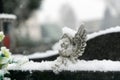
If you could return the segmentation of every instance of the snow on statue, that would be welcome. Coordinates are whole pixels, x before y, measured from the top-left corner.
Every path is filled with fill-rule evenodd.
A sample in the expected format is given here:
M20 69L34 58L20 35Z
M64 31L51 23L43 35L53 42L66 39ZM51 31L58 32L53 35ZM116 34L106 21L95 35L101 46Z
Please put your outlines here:
M77 62L78 57L82 55L84 52L86 45L86 31L83 24L79 27L79 28L77 32L75 33L75 32L68 28L65 30L63 35L60 41L61 47L59 50L59 55L60 55L57 59L55 65L51 68L53 68L54 72L56 72L56 73L60 71L60 67L62 64L66 66L68 62L68 61L73 63ZM75 34L74 36L74 32Z

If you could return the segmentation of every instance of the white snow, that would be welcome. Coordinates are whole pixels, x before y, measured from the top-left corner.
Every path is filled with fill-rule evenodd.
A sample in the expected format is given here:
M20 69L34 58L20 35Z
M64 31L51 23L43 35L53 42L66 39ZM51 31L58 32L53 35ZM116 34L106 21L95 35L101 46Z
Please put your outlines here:
M76 31L67 27L65 27L62 29L63 33L63 34L67 34L71 36L72 37L74 37L75 33L76 33Z
M93 39L94 38L98 36L104 35L110 33L120 32L120 26L115 26L117 27L113 27L105 30L100 30L102 31L92 33L87 35L87 40ZM66 33L72 36L74 36L76 32L76 31L73 30L67 27L63 28L63 34Z
M51 70L51 66L53 65L53 62L39 62L41 63L37 62L30 61L30 62L24 64L20 66L14 63L15 64L11 64L8 66L8 70L20 70L24 71L29 70L29 71L33 70L37 70L41 71L46 70Z
M26 55L26 57L28 57L30 59L43 58L52 56L58 54L58 50L48 50L50 51L42 52L37 52L30 55ZM11 56L15 59L18 58L22 58L24 56L20 54L15 54L17 55L13 55Z
M41 53L39 53L39 52L28 56L28 58L35 58L33 59L38 58L49 57L54 55L58 54L58 53L57 49L56 51L49 50L49 51Z
M9 19L16 19L17 18L16 15L10 14L0 14L0 19L6 19L4 18Z
M120 26L116 26L118 27L113 27L108 29L97 32L91 33L93 34L88 34L87 36L87 40L89 40L95 38L95 37L107 34L111 33L120 32Z
M92 33L87 35L87 40L89 40L95 38L95 37L107 34L111 33L120 32L120 26L115 26L117 27L113 27L105 30L100 30L102 31ZM76 32L76 31L71 29L67 27L63 28L63 34L66 33L72 36L74 36Z
M101 71L105 72L110 71L120 71L120 61L103 60L98 61L100 60L87 61L83 60L79 60L78 62L74 64L70 62L69 61L67 66L61 65L60 70L73 71L71 72L78 71ZM29 70L27 71L36 70L41 71L48 70L52 70L52 68L55 63L55 61L48 61L47 63L47 61L39 63L37 62L33 62L31 61L27 63L20 66L18 66L15 64L11 64L8 66L8 70L20 70L25 71Z

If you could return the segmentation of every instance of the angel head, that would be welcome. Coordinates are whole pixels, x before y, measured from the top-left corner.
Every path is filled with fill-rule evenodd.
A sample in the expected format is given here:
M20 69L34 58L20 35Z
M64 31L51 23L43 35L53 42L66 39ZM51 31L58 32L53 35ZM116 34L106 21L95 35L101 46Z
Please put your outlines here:
M67 34L65 34L62 36L61 43L61 49L59 51L60 55L65 57L69 57L72 53L73 52L72 49L73 48L72 43L72 37Z
M66 34L63 35L61 41L62 39L61 47L67 49L68 47L71 43L71 38Z

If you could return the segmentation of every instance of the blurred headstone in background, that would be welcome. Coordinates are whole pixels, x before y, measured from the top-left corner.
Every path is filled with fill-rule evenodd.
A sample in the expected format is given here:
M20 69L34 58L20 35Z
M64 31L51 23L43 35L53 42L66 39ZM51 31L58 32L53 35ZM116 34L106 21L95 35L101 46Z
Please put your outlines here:
M14 33L13 35L14 31L13 33L13 28L15 28L16 24L15 26L16 20L16 16L12 14L0 14L0 31L3 31L5 35L5 37L3 41L3 44L1 45L3 45L10 49L11 48L15 48Z
M47 23L41 26L42 37L42 40L41 41L45 43L55 42L59 40L62 34L60 33L62 33L61 30L60 26L54 23Z
M107 1L103 0L90 0L92 1L86 0L78 0L80 1L74 0L75 1L71 0L46 0L0 0L0 13L2 13L13 14L17 16L17 19L15 23L17 25L13 28L11 28L12 36L14 36L10 39L14 39L11 41L15 41L11 44L15 43L17 51L16 53L22 53L21 51L27 50L27 51L24 52L26 55L26 53L28 51L28 54L30 50L31 53L35 51L45 51L49 49L51 49L51 47L54 43L58 41L58 40L61 36L61 29L66 26L71 28L73 29L77 29L81 23L84 23L86 25L86 29L88 33L92 33L93 32L98 31L101 29L106 29L106 28L115 26L120 25L120 9L119 0L105 0ZM105 6L106 8L106 10L105 10ZM107 3L107 8L106 5ZM7 27L6 30L8 29Z
M106 0L106 2L107 6L105 11L104 18L101 25L101 29L105 29L110 27L119 26L120 26L120 3L119 5L120 1L120 0Z
M1 7L0 8L0 13L8 14L8 15L4 15L4 16L2 14L2 17L6 17L4 18L6 19L1 18L1 26L0 26L2 29L0 30L3 30L6 36L5 41L4 39L4 43L9 49L9 47L14 45L13 50L11 49L13 52L14 53L23 53L25 49L30 47L32 47L30 46L34 47L34 45L39 45L38 42L34 43L30 38L30 35L32 34L29 34L29 25L26 25L26 20L28 20L30 16L34 13L35 10L39 8L42 1L43 0L0 0ZM15 15L17 16L17 21L15 18L14 22L11 18L10 20L9 18L9 14ZM31 31L35 30L34 32L31 32L33 34L35 32L37 32L35 29L34 29ZM35 40L36 40L34 35L31 37ZM35 27L37 26L32 26L32 28L36 28ZM39 26L38 28L37 30L39 30ZM36 35L40 35L39 33ZM22 34L24 34L24 38L23 36ZM32 51L31 49L30 53ZM14 24L14 28L13 26ZM7 44L6 42L7 40ZM26 48L24 48L25 46ZM22 42L24 43L21 43Z
M71 28L72 29L76 29L78 20L77 20L74 9L72 8L73 7L68 4L64 4L61 6L60 13L60 17L61 23L62 25L60 26L66 27L64 26ZM80 24L80 23L79 22L79 24Z
M18 18L17 19L21 21L24 20L28 19L28 18L35 9L39 8L40 4L42 0L2 0L3 4L3 11L4 13L8 13L17 15Z

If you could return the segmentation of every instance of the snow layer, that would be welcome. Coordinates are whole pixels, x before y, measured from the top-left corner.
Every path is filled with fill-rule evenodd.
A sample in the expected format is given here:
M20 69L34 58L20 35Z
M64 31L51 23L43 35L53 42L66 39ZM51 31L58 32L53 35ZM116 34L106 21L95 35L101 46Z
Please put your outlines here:
M30 55L26 55L26 57L28 57L30 59L43 58L52 56L58 54L58 50L48 50L50 51L42 52L37 52ZM20 54L15 54L17 55L13 55L11 56L15 59L18 58L22 58L24 56Z
M74 72L75 71L99 71L103 72L112 71L120 71L120 61L103 60L98 61L100 60L87 61L83 60L79 60L78 62L74 64L70 62L69 61L67 66L61 65L60 70L70 71ZM20 66L19 66L15 64L11 64L8 66L8 70L20 70L25 71L29 70L27 71L37 70L39 71L52 70L52 67L55 63L55 61L41 62L42 63L34 62L31 61L27 63Z
M38 52L34 54L30 55L28 55L28 58L35 58L33 59L38 58L49 57L54 55L58 54L58 53L57 49L56 51L49 50L49 51L41 53Z
M69 28L67 27L65 27L62 29L63 33L63 34L67 34L73 37L74 37L74 36L76 32L76 31Z
M104 35L110 33L120 32L120 26L116 26L118 27L114 27L104 30L100 30L102 31L92 33L87 35L87 40L89 40L94 38L98 36ZM72 36L74 36L76 32L76 31L73 30L69 28L65 27L64 29L63 27L63 34L66 33Z
M120 32L120 26L116 26L118 27L113 27L108 29L97 32L95 32L91 34L87 35L87 40L89 40L95 38L95 37L107 34L111 33Z
M0 20L1 18L12 19L16 19L16 16L12 14L0 14Z

